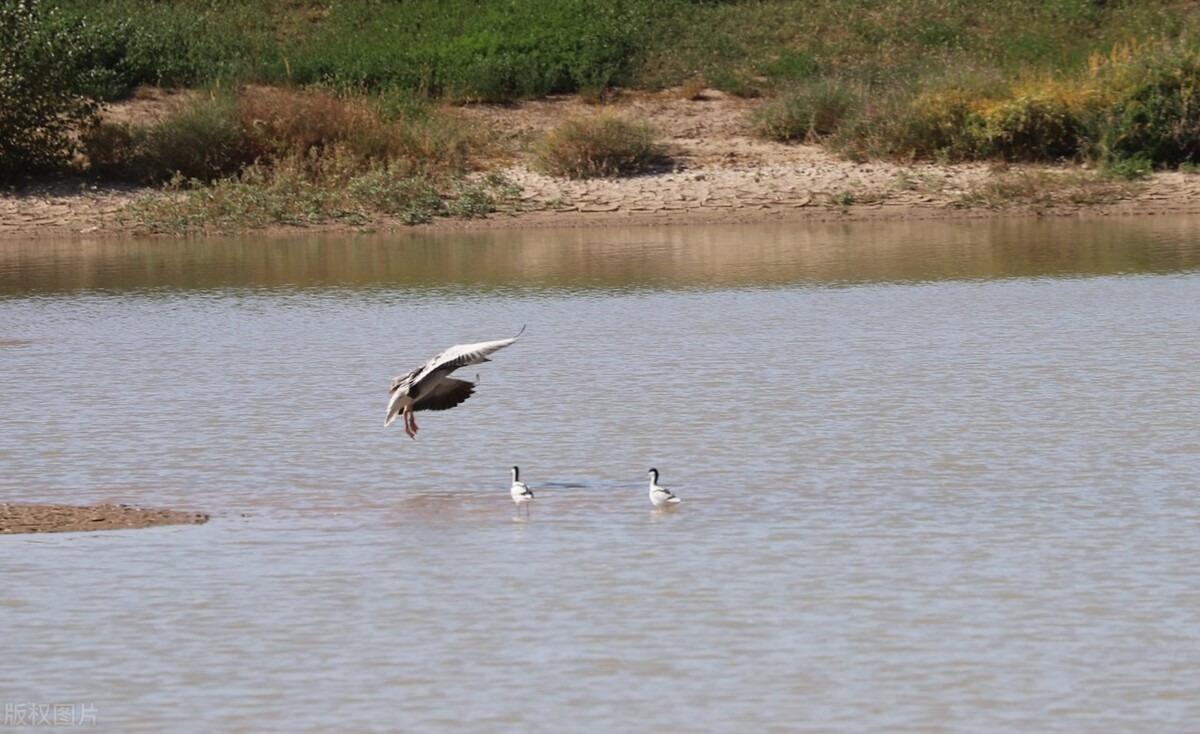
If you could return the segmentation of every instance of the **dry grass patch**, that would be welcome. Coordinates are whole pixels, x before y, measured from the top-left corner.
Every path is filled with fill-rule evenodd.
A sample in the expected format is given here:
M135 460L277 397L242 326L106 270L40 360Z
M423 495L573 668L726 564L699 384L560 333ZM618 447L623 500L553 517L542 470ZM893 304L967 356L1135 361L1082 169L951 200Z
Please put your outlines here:
M1117 179L1081 169L1045 170L1017 167L998 170L989 180L973 187L960 196L953 205L964 208L986 208L1000 210L1021 206L1040 211L1089 205L1103 205L1128 199L1136 195L1143 185L1133 181Z
M658 131L646 122L627 119L608 111L589 117L574 117L550 131L535 148L534 154L537 165L548 173L572 178L593 178L631 175L648 171L666 164L669 160L665 146L658 142Z
M518 189L498 174L475 179L458 174L426 172L415 175L405 165L376 162L365 166L354 156L337 148L318 154L315 149L305 156L291 155L272 164L255 164L236 176L205 185L177 177L165 190L147 194L128 208L129 217L142 230L167 233L228 232L281 225L308 226L334 222L367 227L389 219L405 224L427 223L438 217L472 218L515 207Z
M341 95L322 89L249 87L236 94L198 94L160 119L143 122L101 122L83 131L82 140L88 171L94 175L146 182L166 181L177 175L206 182L227 177L256 164L269 164L298 156L306 159L314 151L318 158L336 149L338 158L356 160L364 167L379 164L406 168L411 174L427 171L465 171L474 167L474 162L492 155L498 135L445 109L418 104L396 104L384 97Z
M281 156L306 154L313 149L323 150L338 145L342 155L353 155L364 161L405 163L414 169L471 169L475 160L489 156L496 145L496 135L445 108L364 95L339 95L324 89L257 87L247 89L241 98L240 115L243 124L273 152Z

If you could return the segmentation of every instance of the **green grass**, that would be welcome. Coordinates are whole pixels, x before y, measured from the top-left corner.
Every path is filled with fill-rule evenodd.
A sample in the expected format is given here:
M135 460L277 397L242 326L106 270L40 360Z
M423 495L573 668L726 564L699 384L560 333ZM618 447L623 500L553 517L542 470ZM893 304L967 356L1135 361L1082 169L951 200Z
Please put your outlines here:
M370 0L324 3L301 0L259 0L255 2L168 0L54 0L68 16L85 20L89 43L95 47L94 63L105 71L97 91L114 97L140 83L190 86L245 81L326 85L375 90L397 87L434 97L462 100L501 101L560 92L597 90L628 81L651 8L644 3L615 0L512 0L484 2L449 0L390 3Z
M86 20L87 33L96 50L93 63L104 69L112 92L141 83L200 85L222 80L347 85L377 90L395 86L452 99L502 100L619 85L654 89L678 85L698 76L719 89L750 95L775 92L818 78L854 78L875 84L944 76L950 70L967 68L1009 76L1030 71L1061 71L1081 68L1091 55L1128 40L1195 37L1200 19L1186 0L1149 0L1137 3L1090 0L892 0L882 3L841 0L420 0L398 3L375 0L269 0L192 2L188 0L50 0L68 15Z
M737 95L769 97L755 124L762 135L785 141L821 142L855 158L1034 161L1089 160L1105 163L1144 160L1153 168L1200 163L1200 17L1189 0L888 0L406 0L206 0L42 0L45 30L68 35L73 51L63 76L96 99L116 99L141 83L227 90L254 83L325 91L293 118L248 124L247 113L196 110L158 130L95 129L89 144L94 173L160 181L180 171L187 179L214 180L295 154L296 147L336 148L362 165L406 165L416 176L422 157L456 157L459 168L473 153L416 121L431 102L504 102L570 91L600 100L610 87L699 89L705 84ZM375 99L373 111L339 109L329 98ZM404 120L399 135L366 120L389 114ZM73 151L60 134L51 157L61 162ZM542 164L568 158L571 152L546 153ZM34 67L33 55L12 63ZM587 134L612 135L599 126Z

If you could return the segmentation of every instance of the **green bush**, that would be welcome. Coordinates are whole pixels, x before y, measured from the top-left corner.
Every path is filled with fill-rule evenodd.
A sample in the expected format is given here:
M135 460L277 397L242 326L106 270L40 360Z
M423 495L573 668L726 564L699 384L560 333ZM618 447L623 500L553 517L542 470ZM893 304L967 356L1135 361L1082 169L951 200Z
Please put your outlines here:
M30 174L62 168L70 160L75 148L69 132L93 114L96 106L82 95L88 80L78 61L87 51L79 42L78 29L36 0L16 0L0 3L0 179L14 180Z
M78 60L91 76L90 94L102 100L117 99L140 84L174 87L202 86L281 76L282 57L276 28L297 13L295 7L270 0L246 3L223 0L201 3L180 0L48 0L55 2L63 16L72 20L88 53Z
M1066 100L1049 95L1029 95L1007 100L997 106L988 117L978 157L995 156L1009 160L1036 161L1051 161L1076 158L1081 149L1081 138L1085 135L1083 122L1080 118L1080 111L1071 107Z
M1116 160L1143 158L1158 166L1175 167L1187 162L1200 162L1200 52L1160 60L1145 71L1142 77L1114 103L1095 116L1093 137L1101 158Z

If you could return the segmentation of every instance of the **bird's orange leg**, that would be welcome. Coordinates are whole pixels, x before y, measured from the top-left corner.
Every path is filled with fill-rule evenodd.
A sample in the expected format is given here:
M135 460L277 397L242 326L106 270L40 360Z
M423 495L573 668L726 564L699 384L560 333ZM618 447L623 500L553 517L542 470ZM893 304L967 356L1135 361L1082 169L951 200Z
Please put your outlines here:
M402 410L402 416L404 420L404 427L406 434L415 439L415 426L412 422L411 417L411 411L409 406L405 406Z

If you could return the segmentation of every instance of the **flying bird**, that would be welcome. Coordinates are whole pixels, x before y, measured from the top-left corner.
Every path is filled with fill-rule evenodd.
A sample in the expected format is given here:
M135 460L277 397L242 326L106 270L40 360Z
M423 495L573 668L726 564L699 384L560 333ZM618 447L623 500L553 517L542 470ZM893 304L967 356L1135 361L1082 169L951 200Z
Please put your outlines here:
M418 368L395 378L389 392L390 397L385 427L390 426L398 415L403 416L405 431L414 440L418 429L413 413L423 410L439 411L453 408L465 401L474 391L475 383L448 377L460 367L477 365L491 361L487 356L514 343L524 331L524 326L520 332L513 338L478 343L453 346L443 351Z
M658 469L652 468L648 470L649 480L649 499L655 507L661 507L666 505L677 504L681 501L673 492L657 484L659 476Z

